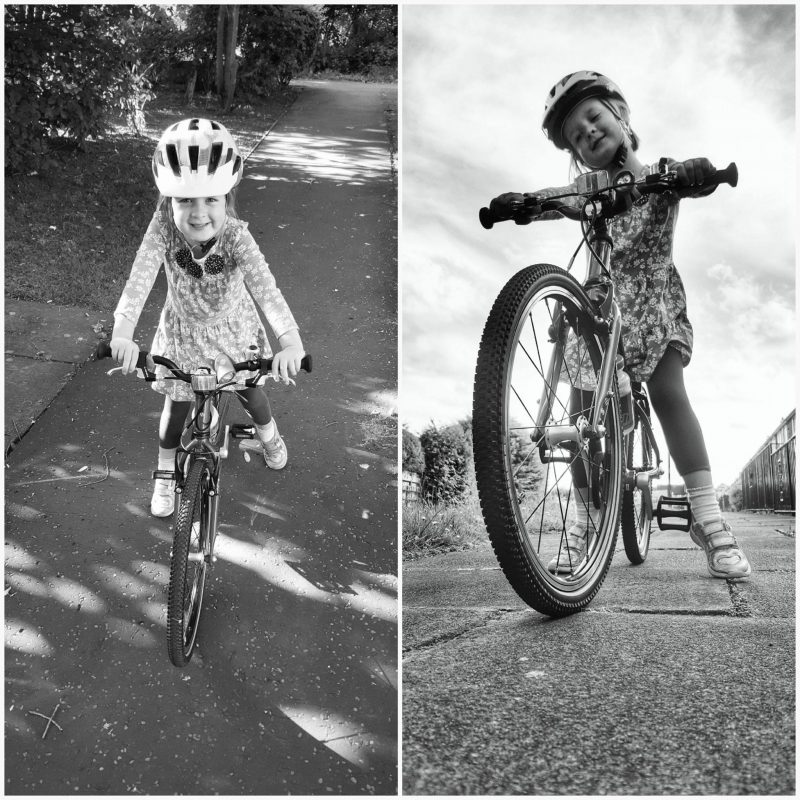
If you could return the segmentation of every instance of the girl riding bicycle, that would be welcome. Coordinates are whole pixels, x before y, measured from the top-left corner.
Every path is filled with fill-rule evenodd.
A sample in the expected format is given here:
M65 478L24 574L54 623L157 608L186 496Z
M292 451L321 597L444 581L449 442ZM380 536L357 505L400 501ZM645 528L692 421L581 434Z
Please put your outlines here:
M609 226L615 245L610 261L621 314L626 371L634 381L646 383L652 404L660 422L671 454L687 488L693 519L690 534L693 541L706 551L709 574L719 578L741 578L750 575L751 567L722 515L716 497L702 431L685 390L683 371L692 357L693 333L687 314L684 288L672 259L672 243L680 198L709 195L715 187L703 189L703 180L714 171L708 159L698 158L670 165L677 173L680 190L671 194L647 195L627 212L610 221ZM546 100L542 129L555 146L572 154L572 173L605 169L611 179L627 170L637 179L650 170L637 157L639 141L630 124L630 111L621 91L612 81L597 72L581 71L567 75L552 88ZM588 531L595 521L585 470L576 467L571 474L577 495L575 524L567 532L566 545L548 567L553 572L568 571L586 555ZM524 194L506 193L492 200L491 211L497 219L513 219L520 225L537 219L559 218L554 211L520 216ZM538 200L565 193L569 189L553 188L532 193Z
M246 222L239 219L235 209L235 188L243 175L243 162L232 135L217 121L195 118L174 123L163 134L152 158L152 169L160 197L114 314L115 322L110 347L124 374L135 371L139 348L132 339L139 317L163 262L169 290L150 352L170 358L189 371L201 366L212 366L217 355L226 353L234 362L273 355L257 310L257 302L277 338L280 348L273 359L273 373L285 381L298 372L304 353L298 327ZM194 397L191 387L180 381L168 380L168 371L159 365L153 388L165 396L159 431L158 470L172 471L182 432ZM246 412L252 420L268 467L281 470L287 462L287 450L271 412L269 401L262 386L236 391ZM174 481L158 478L151 501L151 514L160 517L170 516L174 509Z

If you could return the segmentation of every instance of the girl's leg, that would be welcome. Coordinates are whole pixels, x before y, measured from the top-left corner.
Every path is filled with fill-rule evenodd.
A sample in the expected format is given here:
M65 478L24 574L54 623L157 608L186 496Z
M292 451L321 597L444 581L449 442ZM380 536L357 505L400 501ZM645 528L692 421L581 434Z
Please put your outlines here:
M191 405L191 401L174 401L167 395L161 415L159 433L158 470L170 471L174 469L175 463L175 458L180 439ZM175 484L173 480L156 479L151 504L151 511L155 516L162 517L170 516L174 509L174 496Z
M191 408L191 401L175 401L166 396L160 420L159 437L159 444L160 448L176 450L180 442L180 438L188 415Z
M270 404L266 393L262 387L253 387L236 392L247 414L253 420L258 438L264 450L264 456L267 466L273 469L281 469L285 466L287 459L287 452L285 444L277 429L275 422L272 416Z
M669 346L647 384L651 401L662 428L671 455L685 483L695 523L692 527L692 539L706 549L710 573L716 577L743 577L751 573L746 557L739 549L727 523L723 521L716 495L703 434L686 392L681 355L675 348Z
M266 393L262 387L253 387L242 390L236 392L247 414L253 421L256 426L266 426L272 422L272 416L270 404Z
M670 453L680 474L685 480L695 473L703 473L701 480L711 480L709 460L700 424L692 408L685 388L681 355L675 348L668 347L665 353L647 384L651 401L664 433Z

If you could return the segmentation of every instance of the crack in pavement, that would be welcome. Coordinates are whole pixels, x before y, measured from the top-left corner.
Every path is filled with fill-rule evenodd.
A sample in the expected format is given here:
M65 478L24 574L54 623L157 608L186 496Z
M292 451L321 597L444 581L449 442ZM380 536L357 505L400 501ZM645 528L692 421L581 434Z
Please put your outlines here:
M403 647L403 653L408 654L435 646L439 644L450 642L462 636L479 628L485 627L494 621L512 613L527 613L528 609L510 608L487 610L487 616L481 623L469 625L459 630L445 632L425 639L416 644ZM450 607L460 609L462 607Z
M701 609L667 608L656 609L640 608L625 608L589 607L576 613L599 614L635 614L657 616L725 617L748 618L754 615L744 587L734 580L727 581L731 605L730 609ZM403 654L409 654L453 641L476 629L488 626L493 622L504 618L510 614L527 614L531 610L526 608L507 608L487 609L483 607L447 606L413 606L418 610L432 609L441 610L486 611L486 616L480 624L466 625L461 629L444 632L427 638L413 645L403 647Z

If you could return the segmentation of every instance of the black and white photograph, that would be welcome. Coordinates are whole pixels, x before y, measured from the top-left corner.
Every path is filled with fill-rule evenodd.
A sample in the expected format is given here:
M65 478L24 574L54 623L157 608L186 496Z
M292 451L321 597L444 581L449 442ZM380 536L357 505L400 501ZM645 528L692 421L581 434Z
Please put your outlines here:
M401 418L403 429L403 673L402 791L407 795L794 795L795 661L795 12L794 5L521 5L410 5L403 7L401 95Z
M396 5L39 5L5 5L5 631L5 795L313 795L397 795L398 736L397 27Z

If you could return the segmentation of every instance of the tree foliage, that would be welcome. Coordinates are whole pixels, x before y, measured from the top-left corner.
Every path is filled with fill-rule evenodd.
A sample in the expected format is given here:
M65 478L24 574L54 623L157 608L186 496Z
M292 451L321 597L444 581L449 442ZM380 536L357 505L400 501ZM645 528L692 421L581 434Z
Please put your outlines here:
M472 467L472 444L468 429L464 424L457 424L442 428L432 425L421 434L420 441L424 453L425 461L423 487L426 498L432 502L453 503L463 498L469 488L473 472Z
M191 101L196 85L201 91L217 91L222 109L229 109L237 96L267 95L307 69L332 69L351 74L368 74L376 68L396 73L397 47L397 8L393 5L370 6L256 5L42 5L5 5L5 122L6 167L15 170L45 162L55 143L69 142L81 147L87 138L105 133L112 117L120 116L139 133L144 128L144 109L155 88L177 82L186 88L187 101ZM218 48L217 33L221 33L224 46Z
M134 23L135 11L129 6L83 5L36 5L32 6L5 6L5 167L18 168L26 163L37 162L48 153L51 137L64 137L80 146L89 137L103 132L109 111L121 111L135 126L140 120L141 110L150 95L146 72L136 54L140 31Z
M425 467L425 458L421 443L419 438L407 429L403 427L402 434L402 468L404 472L410 472L419 475L423 474Z
M530 492L538 485L545 475L545 469L541 462L537 448L528 437L521 436L513 431L510 438L511 461L517 491L523 494Z
M396 5L327 5L322 7L322 16L319 41L315 56L314 64L315 70L332 70L347 74L368 74L377 69L396 73L397 65L397 39L398 21Z
M291 79L306 69L313 54L320 24L319 16L314 7L289 5L254 6L243 6L243 24L240 48L242 63L241 86L244 91L262 94L267 93L279 85L287 85Z

